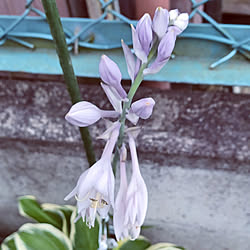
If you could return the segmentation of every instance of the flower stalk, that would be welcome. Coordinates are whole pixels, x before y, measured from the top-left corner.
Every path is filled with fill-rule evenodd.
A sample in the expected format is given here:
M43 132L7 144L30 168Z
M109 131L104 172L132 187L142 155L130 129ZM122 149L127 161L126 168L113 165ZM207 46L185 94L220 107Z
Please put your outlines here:
M80 91L74 71L65 38L65 35L63 29L55 0L42 0L42 2L45 12L55 44L60 63L62 68L65 82L67 86L68 91L71 98L72 104L74 104L82 100L82 95L81 97ZM92 144L92 140L88 128L81 127L79 128L83 144L84 142L84 147L89 165L90 166L95 163L95 156Z
M112 165L114 173L116 173L116 168L119 158L119 150L121 147L123 143L124 139L124 134L126 117L127 111L130 107L134 96L141 83L142 82L144 77L143 72L148 66L151 61L155 55L157 51L158 46L159 42L155 40L151 50L150 51L148 57L147 62L142 64L136 77L130 88L128 95L127 94L128 101L123 103L123 107L122 112L120 118L120 122L121 124L117 145L112 163Z

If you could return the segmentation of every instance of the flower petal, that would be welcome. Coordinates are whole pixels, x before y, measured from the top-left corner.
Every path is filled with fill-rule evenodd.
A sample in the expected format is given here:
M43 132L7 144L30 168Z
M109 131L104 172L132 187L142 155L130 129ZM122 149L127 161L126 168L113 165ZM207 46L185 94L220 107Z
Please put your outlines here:
M87 170L86 170L81 174L79 178L76 186L64 199L64 200L68 200L77 194L79 187L82 182L84 182L85 177L86 177L89 170L88 168Z
M127 115L126 116L126 117L129 121L135 125L138 123L139 117L139 116L135 114L135 113L130 110L132 109L130 109Z
M127 97L127 95L124 89L122 88L121 83L122 76L118 66L117 65L117 64L108 57L105 55L104 54L101 58L99 66L99 72L102 80L107 84L115 88L123 100L124 99Z
M131 23L132 37L133 43L133 47L135 54L142 62L142 63L146 63L147 61L147 55L145 51L143 49L139 40L138 35L135 29Z
M189 17L187 13L184 13L180 14L174 23L174 25L178 27L181 31L179 34L176 35L178 35L186 29L188 25L189 21Z
M155 100L154 102L153 98L149 97L150 98L143 98L133 103L132 102L131 108L132 112L133 112L142 119L148 119L151 115L153 111L153 108L155 104Z
M172 27L169 27L168 31L163 37L159 45L156 59L148 68L143 71L144 75L149 74L153 74L159 72L168 61L174 48L176 39L176 27L174 26L170 26Z
M153 37L152 26L152 21L150 15L147 13L143 15L143 16L138 22L136 26L136 30L141 46L146 54L147 55L148 55L152 41Z
M134 56L129 47L125 44L123 40L121 40L121 42L125 58L127 66L127 70L130 77L133 83L135 76L135 71L136 65Z
M153 19L152 28L153 30L159 38L160 39L162 38L167 31L169 22L169 14L167 9L164 9L160 7L158 7L155 12L155 14Z
M169 13L170 25L173 25L175 20L176 20L179 14L179 13L178 9L172 9L174 10L170 10Z
M115 88L109 85L107 85L103 83L101 83L101 86L103 89L111 104L116 111L120 113L122 112L121 99L121 98L117 92Z
M82 101L73 105L65 117L66 120L73 125L81 127L85 127L93 124L99 120L102 117L101 110L93 104L89 102L83 101Z
M184 31L188 25L189 21L189 17L187 13L183 13L179 14L179 12L176 8L175 10L171 10L169 13L169 20L170 18L169 24L172 25L173 25L179 29L174 30L176 31L176 35L178 35Z

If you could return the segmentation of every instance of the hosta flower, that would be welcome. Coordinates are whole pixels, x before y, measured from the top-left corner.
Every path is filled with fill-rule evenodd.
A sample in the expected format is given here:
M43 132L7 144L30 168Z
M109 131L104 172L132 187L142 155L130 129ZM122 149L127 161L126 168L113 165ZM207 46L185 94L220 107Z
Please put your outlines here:
M148 119L151 115L153 111L153 108L155 104L155 101L153 100L154 99L150 97L148 98L143 98L137 101L133 102L129 111L127 115L126 114L126 118L130 121L135 125L136 125L139 119L139 118L144 119Z
M169 19L170 17L169 25L173 25L179 29L175 29L176 33L176 35L178 35L184 31L188 25L189 19L189 17L187 13L181 13L181 15L177 9L176 9L169 11Z
M110 206L114 206L114 175L112 170L111 163L112 153L117 140L119 134L120 124L121 123L117 122L113 129L110 133L110 137L105 147L102 155L99 161L98 161L90 168L83 173L80 177L75 188L64 198L67 200L75 196L77 200L78 215L77 220L81 217L85 221L90 228L94 226L95 219L97 211L102 218L104 218L107 216Z
M151 46L153 37L152 26L152 22L151 18L149 14L145 14L138 22L135 29L132 24L131 26L132 32L133 48L137 57L144 63L147 62L147 57L149 53Z
M115 89L122 99L126 99L127 95L121 84L121 82L122 76L118 66L117 65L117 64L108 57L105 55L104 54L101 58L99 66L99 70L100 76L103 82L111 86Z
M150 98L143 98L133 103L132 102L131 108L132 112L133 112L139 117L142 119L148 119L151 115L153 111L153 108L155 104L155 100L154 102L153 98L149 97Z
M128 187L127 191L126 200L126 210L124 224L124 228L126 228L131 239L134 240L139 236L141 227L144 221L146 215L148 200L148 195L146 186L140 172L135 143L133 132L129 133L129 144L132 161L132 173L131 180Z
M124 238L128 238L128 231L127 227L124 226L125 215L126 211L126 198L128 185L127 182L126 168L125 164L127 155L126 147L123 145L121 149L120 156L120 185L118 193L115 201L114 214L113 218L115 235L118 241Z
M147 68L142 72L145 74L154 74L160 71L163 67L168 61L171 55L175 45L176 37L176 30L179 29L174 26L172 26L168 28L168 32L162 38L158 47L157 56L154 62Z
M85 127L95 123L96 122L101 118L117 118L119 115L119 113L115 111L108 111L102 110L97 107L93 104L84 100L73 105L65 117L66 120L73 125L80 127Z
M169 22L169 13L167 9L164 9L160 7L158 7L155 12L152 25L153 30L160 40L162 40L161 39L167 31Z

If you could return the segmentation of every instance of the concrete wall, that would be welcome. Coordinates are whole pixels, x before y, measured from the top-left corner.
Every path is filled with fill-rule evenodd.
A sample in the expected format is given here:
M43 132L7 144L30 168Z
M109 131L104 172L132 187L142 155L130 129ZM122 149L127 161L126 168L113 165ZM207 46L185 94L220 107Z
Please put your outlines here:
M250 100L248 96L217 92L182 91L178 90L160 91L143 87L136 98L151 96L156 100L156 107L150 120L141 123L143 130L138 140L139 157L143 175L149 190L149 205L146 223L155 226L142 233L154 242L167 241L182 245L191 250L250 250ZM87 168L87 164L77 129L64 121L64 116L71 105L64 84L59 82L14 81L1 79L0 84L0 211L0 232L2 237L17 229L25 220L18 215L16 198L21 195L32 194L44 202L64 203L63 198L73 187L82 171ZM93 102L103 109L110 107L99 86L83 84L81 87L84 99ZM91 132L94 137L105 129L102 121L96 126L91 126ZM104 143L95 140L95 147L99 156Z

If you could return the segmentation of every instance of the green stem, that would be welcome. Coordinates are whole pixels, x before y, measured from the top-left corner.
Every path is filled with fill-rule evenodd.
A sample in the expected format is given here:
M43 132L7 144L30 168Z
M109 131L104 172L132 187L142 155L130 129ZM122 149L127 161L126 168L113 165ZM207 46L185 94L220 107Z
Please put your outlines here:
M69 93L71 98L72 104L76 103L82 100L79 87L77 81L72 64L72 62L68 50L63 29L55 0L42 0L43 5L45 12L55 44L60 63L64 75L64 79ZM83 142L88 161L90 166L95 163L95 156L92 144L92 140L87 128L80 128L81 137Z
M136 77L130 89L127 97L128 101L124 103L122 113L120 119L121 126L117 143L117 147L115 153L112 164L114 175L116 172L116 167L119 157L119 150L121 147L124 140L125 124L127 111L130 107L134 96L141 83L143 80L143 72L147 67L156 53L158 46L158 41L155 41L153 46L148 56L148 58L147 63L142 64Z

